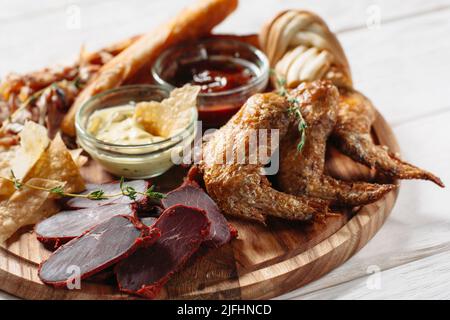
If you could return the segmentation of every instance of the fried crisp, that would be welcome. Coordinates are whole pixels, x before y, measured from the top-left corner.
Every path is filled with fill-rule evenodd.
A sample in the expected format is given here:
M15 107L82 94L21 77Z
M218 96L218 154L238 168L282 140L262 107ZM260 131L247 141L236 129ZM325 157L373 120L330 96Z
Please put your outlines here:
M59 209L50 192L42 190L38 190L23 186L20 190L16 190L10 198L11 199L0 202L0 243L6 240L19 229L24 226L36 223L42 219L47 217L57 212ZM27 184L44 188L52 188L65 185L59 181L35 178L34 178L28 181Z
M0 176L5 177L9 177L11 174L11 168L12 160L14 159L16 152L19 147L17 145L6 150L0 150ZM14 187L13 183L7 180L0 179L0 199L9 197L14 191Z
M22 179L41 156L48 146L50 142L48 137L46 128L36 123L29 121L27 121L19 134L20 140L20 146L1 151L0 170L0 176L6 177L10 177L12 170L18 179ZM6 180L0 179L0 196L7 197L11 196L14 192L14 186L12 182Z
M0 242L4 241L20 228L27 225L36 223L42 219L59 211L59 207L54 199L54 195L47 191L28 187L29 185L49 189L62 186L66 192L74 193L83 191L85 187L84 181L80 174L78 164L82 164L84 160L80 150L69 151L58 133L49 146L49 141L46 128L32 122L27 122L21 134L21 146L13 150L3 151L2 155L9 155L10 160L2 162L0 169L1 176L10 178L12 170L18 180L26 184L16 191L13 182L1 179L0 184L1 189L0 216Z
M12 162L12 169L15 175L19 179L23 179L25 176L42 155L48 146L50 142L48 137L46 128L34 122L27 121L19 134L20 138L20 148L17 150L16 155Z
M146 131L153 135L167 138L176 134L186 127L190 123L192 112L192 108L195 108L197 103L197 97L200 91L200 87L187 84L181 88L174 89L171 93L169 98L165 99L161 102L152 101L148 102L141 102L137 104L134 116L136 122L143 126Z
M47 150L42 155L31 169L22 180L27 183L30 178L40 178L65 182L65 192L72 193L77 193L85 190L85 186L83 178L82 178L78 167L69 151L61 138L59 133L53 140Z
M78 149L69 150L70 154L71 154L72 158L79 168L83 167L88 161L89 160L87 156L82 155L83 150L82 148L78 148Z

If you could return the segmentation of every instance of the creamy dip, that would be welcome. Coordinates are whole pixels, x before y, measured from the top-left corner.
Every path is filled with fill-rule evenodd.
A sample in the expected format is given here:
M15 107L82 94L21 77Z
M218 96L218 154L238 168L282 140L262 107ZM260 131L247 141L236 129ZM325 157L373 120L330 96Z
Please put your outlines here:
M138 145L151 143L163 140L164 138L152 135L144 129L142 125L137 122L134 117L135 107L131 102L130 104L107 108L95 111L89 118L87 129L89 133L96 137L99 140L109 143L123 145Z
M122 88L123 94L131 99L122 99L123 103L119 105L109 106L102 105L85 119L85 131L90 137L77 129L79 145L85 150L108 171L118 176L122 176L126 178L147 178L159 175L166 171L174 164L179 162L179 157L191 144L195 136L197 115L196 100L200 88L187 85L182 88L174 89L167 98L161 101L140 101L134 104L133 90L126 87ZM101 103L108 104L108 96L103 96Z

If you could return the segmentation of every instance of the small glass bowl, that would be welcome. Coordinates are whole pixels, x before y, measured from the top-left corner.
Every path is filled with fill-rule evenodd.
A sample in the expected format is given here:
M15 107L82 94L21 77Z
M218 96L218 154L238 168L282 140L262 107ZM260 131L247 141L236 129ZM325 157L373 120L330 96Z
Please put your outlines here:
M148 85L129 85L106 91L91 98L81 107L76 116L76 122L77 142L91 157L97 161L108 171L115 175L133 179L141 179L153 177L160 175L169 169L174 164L172 160L174 155L179 155L183 149L189 146L193 140L196 132L197 110L193 108L192 116L187 127L172 137L152 143L136 145L125 145L109 143L99 140L86 130L89 118L96 110L127 104L131 102L154 101L161 101L169 96L169 89L160 86Z
M235 113L236 113L249 97L256 93L261 92L266 88L269 77L269 63L267 58L262 51L244 42L229 39L217 38L210 38L202 41L172 47L162 53L155 62L152 68L152 75L156 83L173 89L175 85L169 82L182 62L196 62L209 59L223 60L228 61L237 60L243 65L251 69L255 75L248 83L239 87L224 91L208 93L200 93L198 99L198 104L199 118L203 123L203 127L217 127L223 125Z

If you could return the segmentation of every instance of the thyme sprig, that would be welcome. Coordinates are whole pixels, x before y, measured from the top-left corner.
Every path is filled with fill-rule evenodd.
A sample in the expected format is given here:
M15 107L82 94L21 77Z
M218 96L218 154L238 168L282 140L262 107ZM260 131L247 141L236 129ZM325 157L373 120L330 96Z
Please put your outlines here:
M11 180L9 181L13 182L14 186L16 189L20 189L23 185L20 181L21 180L17 179L12 169L11 172Z
M154 191L154 189L155 185L151 185L146 191L145 194L149 197L155 199L162 199L166 197L167 196L163 193L158 192Z
M290 105L288 112L296 117L298 121L298 130L300 134L300 140L297 146L297 151L301 152L305 144L306 140L306 130L308 127L306 121L305 121L300 109L300 102L297 97L291 96L288 91L286 87L286 79L280 76L276 71L272 69L271 72L274 77L275 77L277 86L277 93L281 96L286 98Z
M124 184L124 177L121 177L120 182L120 188L122 192L123 195L128 197L132 200L136 200L138 192L132 187Z
M129 198L133 201L137 199L137 195L143 195L155 199L160 199L165 198L166 195L162 193L154 191L155 186L153 185L151 186L143 192L138 191L133 187L126 185L125 181L123 177L121 177L120 182L120 188L121 192L113 194L106 194L102 189L95 190L87 194L79 194L69 193L65 192L63 186L58 186L51 188L47 188L38 186L23 182L15 176L14 172L11 169L11 177L0 177L2 179L12 182L14 185L15 189L19 190L25 187L36 190L44 191L64 197L83 198L94 200L102 200L121 196L125 196Z
M306 140L306 130L308 126L301 113L298 100L294 98L295 102L291 102L292 104L288 111L295 116L298 120L298 130L300 133L300 140L298 144L297 145L297 152L301 152L305 144Z

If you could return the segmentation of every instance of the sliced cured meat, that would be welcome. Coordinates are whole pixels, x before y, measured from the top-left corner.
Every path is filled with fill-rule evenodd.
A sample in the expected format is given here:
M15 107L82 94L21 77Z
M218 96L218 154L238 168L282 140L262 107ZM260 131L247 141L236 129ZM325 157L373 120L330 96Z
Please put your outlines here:
M172 274L179 270L193 253L196 252L202 242L209 236L210 224L205 211L197 208L189 207L182 205L175 205L165 210L155 224L155 228L159 229L161 233L161 237L151 246L141 248L127 258L116 265L115 270L120 290L129 293L137 294L149 298L154 298L159 292L164 284L168 281Z
M146 227L136 221L136 219L129 216L123 216L119 215L99 224L83 235L68 242L57 250L44 262L40 265L38 274L40 278L44 283L59 287L64 287L70 281L77 277L81 280L91 276L105 269L128 256L141 246L153 243L159 237L159 233L158 229Z
M180 204L201 209L205 211L211 223L211 228L209 237L205 241L206 244L214 247L218 247L230 241L232 237L236 235L236 231L233 227L230 232L230 226L217 205L201 187L195 182L187 179L180 187L168 193L165 198L161 201L164 208L168 208L176 204Z
M85 198L74 198L70 199L67 203L68 208L74 209L78 209L96 207L113 204L123 204L136 203L144 205L146 204L147 197L143 195L138 194L136 200L133 200L126 196L120 195L116 197L99 200L93 200ZM87 184L86 189L82 194L87 195L94 191L98 190L102 190L105 194L112 195L119 194L121 193L120 184L119 182L112 182L114 183L100 184ZM144 180L133 180L124 183L127 185L134 188L137 192L145 192L149 186L148 182Z
M116 282L113 270L114 265L109 267L89 277L85 278L85 281L104 284L110 284L116 286Z
M131 204L116 204L100 207L87 208L78 210L62 211L57 214L46 219L39 223L35 227L35 232L38 240L44 244L49 249L56 249L63 244L75 238L80 236L95 226L115 216L120 215L134 216L134 211Z

